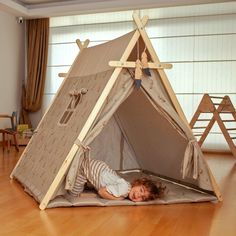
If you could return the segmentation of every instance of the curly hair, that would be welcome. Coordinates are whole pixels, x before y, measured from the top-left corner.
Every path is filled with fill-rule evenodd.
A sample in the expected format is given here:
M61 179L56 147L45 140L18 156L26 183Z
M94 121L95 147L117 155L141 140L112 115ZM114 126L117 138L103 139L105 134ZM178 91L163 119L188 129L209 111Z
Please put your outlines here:
M138 178L140 179L136 179L131 183L132 187L137 186L143 185L149 193L149 195L145 200L145 201L154 200L163 196L166 188L164 185L163 187L161 183L160 182L158 187L157 184L157 183L150 179L146 178Z

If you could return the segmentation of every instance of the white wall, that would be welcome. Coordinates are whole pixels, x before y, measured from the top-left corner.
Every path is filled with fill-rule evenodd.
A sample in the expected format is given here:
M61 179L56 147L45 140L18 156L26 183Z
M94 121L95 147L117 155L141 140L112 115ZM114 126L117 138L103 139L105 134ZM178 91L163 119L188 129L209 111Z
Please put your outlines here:
M24 48L25 40L25 33L24 24L18 24L15 16L7 13L0 10L0 31L1 29L0 38L0 113L7 113L11 114L13 110L19 112L20 107L21 93L21 89L22 81L25 75L25 46ZM5 127L6 123L0 122L0 127Z

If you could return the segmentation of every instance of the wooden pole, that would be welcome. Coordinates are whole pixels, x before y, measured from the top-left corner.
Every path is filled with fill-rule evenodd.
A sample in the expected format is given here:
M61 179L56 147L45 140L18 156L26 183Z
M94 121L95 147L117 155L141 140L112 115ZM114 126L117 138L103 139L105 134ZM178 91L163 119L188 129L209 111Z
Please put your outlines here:
M109 64L109 66L114 67L131 68L135 68L136 66L136 62L130 61L123 62L117 61L110 61ZM162 63L156 64L158 63L150 63L150 61L148 64L148 68L153 69L170 69L172 68L172 64Z

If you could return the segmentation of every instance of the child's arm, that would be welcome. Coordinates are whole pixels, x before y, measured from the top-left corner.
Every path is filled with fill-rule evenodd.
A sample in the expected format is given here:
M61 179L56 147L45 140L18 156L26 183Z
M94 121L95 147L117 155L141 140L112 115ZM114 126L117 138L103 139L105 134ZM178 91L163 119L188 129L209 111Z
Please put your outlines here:
M109 193L106 189L106 187L103 187L99 189L98 193L102 198L110 200L122 200L125 198L123 197L116 197Z

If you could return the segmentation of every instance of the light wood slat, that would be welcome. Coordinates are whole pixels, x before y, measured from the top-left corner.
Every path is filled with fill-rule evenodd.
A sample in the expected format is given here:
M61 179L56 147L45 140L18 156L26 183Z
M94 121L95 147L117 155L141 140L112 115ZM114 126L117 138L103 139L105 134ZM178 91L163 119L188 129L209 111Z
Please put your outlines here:
M78 38L76 41L76 42L80 50L84 50L82 49L87 48L90 42L89 39L86 39L83 44Z
M115 67L130 68L134 68L136 67L136 63L131 61L122 62L118 61L110 61L109 64L110 66ZM148 68L153 69L170 69L172 68L172 64L161 63L157 64L159 63L150 63L149 61L148 66Z
M210 121L212 119L199 119L196 121Z
M198 126L200 127L194 127L191 129L204 129L208 127L206 126L200 126L202 127Z
M225 97L217 96L210 96L210 98L219 99L223 99Z

